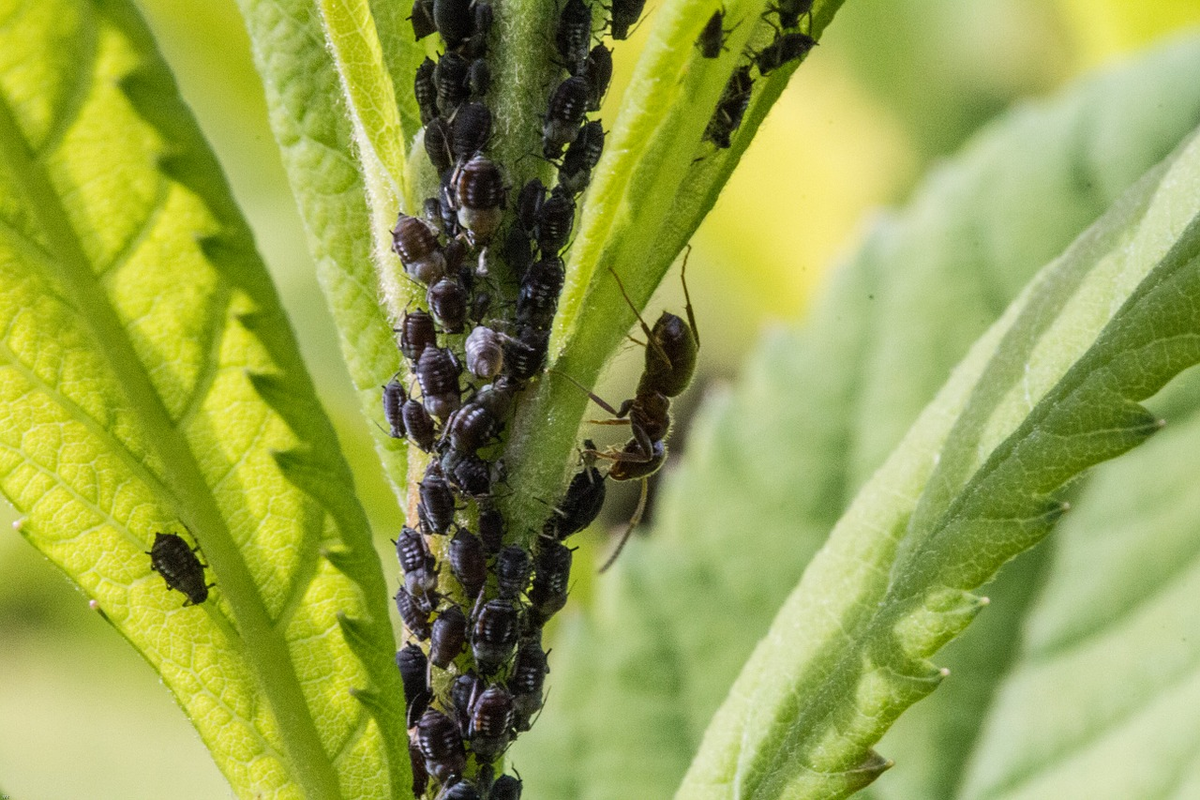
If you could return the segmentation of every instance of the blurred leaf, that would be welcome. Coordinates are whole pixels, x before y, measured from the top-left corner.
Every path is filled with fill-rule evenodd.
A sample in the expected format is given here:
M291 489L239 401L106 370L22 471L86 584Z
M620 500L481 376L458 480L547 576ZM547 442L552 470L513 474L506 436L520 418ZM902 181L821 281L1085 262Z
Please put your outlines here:
M372 216L367 205L367 184L353 150L352 124L344 112L343 95L317 10L304 0L238 0L251 40L255 62L265 87L272 128L281 149L284 165L307 231L319 281L339 332L341 349L365 416L375 423L369 426L386 472L402 503L405 499L406 451L403 440L392 439L383 426L380 388L401 365L389 321L381 301L379 283L372 257L373 243L369 233L393 225L396 213ZM383 185L378 171L372 178L375 188Z
M1200 89L1191 78L1200 67L1200 42L1192 41L1152 55L1139 65L1086 82L1049 106L1025 108L992 128L949 168L939 171L900 219L881 224L800 333L777 336L751 362L732 396L710 397L681 468L668 483L654 540L632 544L615 577L602 579L592 635L555 643L553 696L540 724L516 749L517 764L528 764L530 792L540 793L543 779L562 797L661 797L672 791L701 732L755 642L854 491L880 463L956 362L1036 268L1057 253L1147 168L1162 158L1200 119ZM1013 636L1006 606L993 610L945 652L956 678L913 712L925 721L890 739L889 752L911 743L898 767L879 782L880 792L900 777L935 773L938 758L956 775L958 761L946 753L945 742L971 741L993 685L972 667L1006 653ZM1041 563L1035 550L1001 595L1018 607ZM615 647L629 627L644 625L657 631L654 648ZM647 685L665 693L644 704L620 702L635 663L639 698ZM574 673L557 665L590 660L586 692L577 691ZM937 797L929 778L889 797ZM651 751L643 743L664 734L681 743ZM565 708L560 696L583 693L587 704ZM589 788L575 796L556 791L572 781ZM624 765L645 762L652 779ZM931 306L956 313L927 313Z
M1192 0L1156 0L1152 4L1138 0L1058 0L1057 5L1077 43L1080 59L1086 65L1109 59L1114 55L1136 49L1172 31L1200 24L1200 6Z
M237 792L250 796L389 797L408 780L401 705L383 578L335 436L315 397L273 288L223 179L133 8L123 0L56 0L32 5L8 0L0 6L0 242L0 313L4 317L0 374L1 488L23 514L22 534L75 581L164 678ZM199 543L215 588L205 604L187 609L151 570L146 551L158 530L178 533Z

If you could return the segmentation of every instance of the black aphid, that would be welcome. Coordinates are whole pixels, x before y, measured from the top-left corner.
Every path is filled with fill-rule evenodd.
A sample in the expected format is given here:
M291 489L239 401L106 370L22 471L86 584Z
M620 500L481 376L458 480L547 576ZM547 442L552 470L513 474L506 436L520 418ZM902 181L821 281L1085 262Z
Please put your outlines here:
M438 244L437 233L419 218L401 214L392 232L393 240L393 249L401 259L407 273L416 280L426 284L432 283L441 277L445 268L445 262Z
M411 360L417 360L426 346L436 346L436 330L433 317L425 311L419 310L407 311L401 321L399 348L404 355Z
M563 147L574 141L587 109L589 98L589 90L587 80L581 76L573 76L568 78L556 87L550 98L543 128L543 155L549 159L556 159L561 155Z
M537 235L538 244L543 256L555 256L566 246L573 228L575 211L575 203L571 193L565 187L556 186L547 200L543 203L539 212Z
M428 640L430 633L429 610L421 606L405 588L401 586L394 598L399 614L409 632L420 641Z
M578 194L586 188L592 171L599 162L604 147L605 135L601 121L595 120L583 125L577 138L568 147L559 169L559 185L572 194Z
M455 49L474 32L474 15L471 8L471 0L433 0L433 18L438 30L449 49Z
M808 15L811 27L811 17L814 0L780 0L773 10L777 13L780 25L784 28L794 28L798 26L800 17Z
M724 28L725 11L723 8L715 11L704 27L696 44L700 48L702 57L710 59L714 59L718 57L724 48L725 37L730 31Z
M549 337L549 331L542 331L530 326L523 326L516 337L507 339L505 343L505 370L507 375L518 381L530 380L541 372L547 356Z
M461 528L453 538L450 544L448 558L452 572L462 587L467 598L471 600L477 597L487 579L487 555L484 544L479 537Z
M517 652L507 685L514 698L515 719L514 724L518 731L530 730L532 718L542 708L545 677L549 672L546 654L537 638L522 643Z
M481 694L485 687L484 682L472 672L468 672L457 677L451 685L450 692L450 698L452 709L462 735L466 736L469 730L471 700Z
M704 138L720 148L728 148L731 144L731 135L739 127L750 100L753 83L750 64L745 64L736 69L727 83L715 111L706 128Z
M775 39L754 57L760 73L765 76L775 69L804 56L816 45L816 41L806 34L795 32L778 34Z
M432 595L437 585L437 563L420 532L405 526L396 542L397 557L404 575L404 586L414 599L421 600Z
M517 777L506 775L502 775L494 783L488 796L488 800L520 800L523 789L522 781Z
M451 350L447 348L425 347L416 366L415 373L422 390L422 400L429 413L435 417L445 419L461 405L461 392L459 384L461 366Z
M466 616L458 606L449 605L441 610L432 624L429 661L438 668L446 669L464 649L466 645L467 621Z
M592 29L592 16L590 8L581 0L568 0L558 19L555 40L557 51L568 71L573 75L578 73L587 58Z
M495 572L500 598L513 599L524 593L529 583L532 567L530 556L526 550L516 545L510 545L501 549L496 559Z
M448 123L440 117L435 117L426 124L423 138L425 150L432 164L439 175L446 173L453 166L452 137L452 132Z
M467 230L473 244L486 244L492 237L502 218L507 191L502 173L495 163L481 154L477 154L468 161L457 167L451 181L457 202L459 224Z
M412 786L414 797L422 797L428 784L428 773L425 767L425 760L416 741L410 738L408 747L413 778Z
M475 58L470 65L467 80L467 84L471 97L481 99L489 92L491 84L491 72L487 61L482 58Z
M442 782L447 783L461 775L466 765L465 751L461 735L455 722L436 709L428 709L417 724L417 742L428 772Z
M468 98L469 94L468 82L470 66L469 60L455 52L447 52L440 57L434 76L437 93L439 110L444 117L449 117L460 104Z
M436 64L427 56L416 71L414 82L414 95L419 108L422 124L426 124L438 116L437 97L437 91L434 79ZM414 16L416 13L416 6L414 6Z
M212 585L206 583L205 566L184 539L176 534L158 532L155 537L151 550L146 552L151 556L151 569L161 575L169 588L180 592L186 596L184 606L197 605L206 601L209 589Z
M415 40L419 41L427 36L436 32L436 25L433 15L433 0L415 0L410 18L412 24Z
M464 493L474 498L487 497L491 492L493 473L491 465L477 456L450 450L443 459L443 466L450 481Z
M568 596L570 572L572 564L572 550L556 540L542 539L534 563L534 574L532 584L528 593L530 621L535 626L542 626L565 605Z
M564 270L562 260L556 256L538 261L527 271L522 281L518 296L517 313L518 324L541 330L548 330L553 320L564 281Z
M448 421L446 427L451 449L462 454L473 454L478 450L493 441L501 424L500 418L485 405L473 400L454 413Z
M604 475L594 466L594 457L589 457L580 471L573 476L565 494L547 523L547 533L555 538L562 540L588 527L596 518L602 509L606 496L606 487ZM589 440L585 440L584 446L587 451L595 451L595 444Z
M479 537L487 554L494 555L498 553L503 546L505 527L503 517L499 510L494 508L486 508L480 511L479 520Z
M474 616L471 639L472 654L481 673L487 675L497 672L512 655L518 639L520 627L520 616L518 607L510 601L494 598L478 608Z
M407 395L403 385L398 379L394 378L384 386L382 398L385 419L390 427L389 435L393 438L404 438L405 434L402 412L403 405L407 400Z
M446 534L453 521L455 510L455 503L453 491L442 474L438 465L435 463L430 465L419 485L420 505L426 521L433 533Z
M429 452L434 445L435 437L435 428L433 420L425 406L419 401L410 397L403 405L401 410L405 431L410 441L423 451Z
M611 81L613 69L612 51L602 44L598 44L589 51L582 73L588 84L588 111L599 111Z
M616 40L622 40L628 37L630 29L639 19L644 8L646 0L613 0L611 8L611 28L612 38Z
M475 699L471 709L469 736L472 751L479 761L492 761L506 749L512 737L514 718L513 699L511 694L501 686L495 685L488 688Z
M456 278L444 277L429 287L426 299L436 321L445 333L460 333L466 321L468 297L466 289Z
M518 195L516 203L516 217L518 225L524 232L531 235L535 233L540 215L540 211L546 195L546 187L540 179L534 178L527 182L522 188Z
M443 788L443 791L438 795L437 800L482 800L482 797L478 789L471 783L465 780L460 780Z
M481 102L467 102L459 106L455 112L452 122L452 152L456 160L468 159L484 148L490 138L492 129L492 115L490 109Z
M396 653L397 666L401 674L407 710L408 727L415 725L428 706L431 695L428 683L428 660L420 646L410 643Z

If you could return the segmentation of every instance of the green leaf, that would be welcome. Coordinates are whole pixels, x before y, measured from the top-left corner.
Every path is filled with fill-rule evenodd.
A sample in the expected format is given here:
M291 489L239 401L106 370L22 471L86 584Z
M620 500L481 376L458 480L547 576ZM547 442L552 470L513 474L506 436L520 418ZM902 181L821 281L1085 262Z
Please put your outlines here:
M613 577L600 580L601 595L588 626L595 633L554 643L554 697L582 695L586 703L567 712L553 699L534 731L516 745L518 764L533 760L528 777L531 792L571 798L558 787L585 783L589 797L664 796L673 790L700 735L748 653L853 493L887 455L953 365L1037 267L1053 256L1200 120L1200 90L1190 78L1200 66L1200 42L1192 39L1074 88L1063 98L1011 114L935 175L904 214L879 226L799 333L772 336L747 367L734 392L708 398L679 469L667 481L653 538L632 544ZM898 723L905 733L884 742L899 764L879 782L879 791L889 797L939 797L959 773L992 687L978 666L1007 656L1014 622L1042 561L1037 550L990 595L1004 598L945 653L955 678ZM612 645L643 620L658 633L653 649ZM645 684L666 689L645 702L613 705ZM640 740L672 735L680 744L648 750ZM609 765L634 763L651 759L650 777ZM578 681L562 662L589 661L591 669ZM620 664L639 664L636 681Z
M1135 186L1058 260L1047 267L975 346L886 463L865 486L810 565L715 717L680 793L688 797L723 796L730 788L748 797L845 797L887 766L870 748L903 710L932 691L946 674L927 659L965 627L985 603L971 593L1008 560L1042 539L1069 506L1060 499L1060 489L1083 470L1138 445L1159 428L1159 421L1138 403L1200 357L1196 334L1200 325L1200 214L1200 144L1194 139Z
M54 0L30 5L10 0L0 5L0 310L3 320L0 353L0 489L24 515L20 532L77 583L105 616L161 674L240 796L390 797L409 780L402 704L382 574L336 438L315 397L278 299L219 171L134 9L125 0ZM187 608L151 569L147 550L158 531L174 532L198 543L213 587L207 603Z
M238 0L251 40L255 63L264 83L272 128L305 226L319 281L339 332L341 350L359 397L384 468L401 501L405 500L406 450L403 440L394 440L385 432L379 389L394 374L400 364L372 255L375 244L368 234L394 225L395 213L372 216L367 206L367 183L353 150L353 128L345 113L338 73L329 54L319 12L307 0ZM394 36L382 35L379 41L389 70L395 58ZM399 103L401 120L411 119L412 112ZM371 178L375 188L384 186L380 171ZM391 83L397 94L412 87Z

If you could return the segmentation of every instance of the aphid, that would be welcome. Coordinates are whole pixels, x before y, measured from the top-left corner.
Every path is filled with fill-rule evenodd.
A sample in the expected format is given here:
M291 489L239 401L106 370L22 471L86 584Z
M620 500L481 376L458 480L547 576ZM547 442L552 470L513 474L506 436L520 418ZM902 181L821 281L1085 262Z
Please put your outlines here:
M436 590L437 582L437 565L436 560L428 548L421 533L405 525L396 543L397 557L404 574L405 589L416 599L426 598Z
M457 279L444 277L428 288L426 300L435 318L445 333L458 333L462 331L467 313L467 292Z
M436 534L445 534L453 522L455 507L454 494L437 464L430 465L419 485L420 505L430 529Z
M474 14L474 32L463 47L462 51L471 58L482 61L487 52L487 39L494 22L494 11L491 4L488 0L473 0Z
M530 326L523 326L516 337L505 339L505 367L507 375L517 381L530 380L541 372L547 356L549 340L549 332L539 330Z
M499 334L492 329L484 326L476 326L467 337L464 346L465 358L467 369L478 378L489 380L497 376L503 368L503 345Z
M806 34L797 32L779 33L772 43L768 45L754 57L760 73L765 76L775 69L804 56L816 45L816 41Z
M800 16L808 16L811 28L811 21L812 9L814 4L813 0L781 0L773 9L778 15L780 26L785 29L798 27Z
M421 402L413 398L409 398L403 405L401 411L405 430L410 441L423 451L429 452L434 445L435 437L435 429L433 420L426 408Z
M750 100L752 91L751 64L745 64L736 69L727 83L715 111L706 128L703 139L713 142L718 148L730 148L732 133L739 127Z
M543 154L548 159L556 159L561 155L563 147L571 143L576 137L588 106L589 94L587 80L581 76L573 76L568 78L556 87L550 98L543 128Z
M446 424L447 434L452 450L462 454L472 454L493 440L502 421L486 406L472 400L466 404L452 415Z
M572 563L572 550L556 540L541 539L536 557L533 580L528 595L530 606L529 612L531 623L538 626L543 625L566 604L569 590L569 580Z
M464 780L460 780L457 782L446 786L438 796L436 800L482 800L479 790L472 784Z
M453 538L450 544L448 558L453 574L460 584L467 598L476 598L487 579L487 555L484 544L481 539L468 531L460 529Z
M478 524L479 528L479 537L483 544L485 550L488 555L495 555L502 549L505 530L505 525L502 514L496 508L486 508L480 511Z
M409 727L415 724L427 708L432 695L428 683L428 660L420 646L410 643L396 653L397 666L401 674L407 710L407 723Z
M509 545L500 550L496 560L495 571L499 596L506 599L514 599L524 592L529 583L532 570L532 565L529 554L521 547L514 545Z
M471 270L463 266L467 250L466 245L460 240L456 238L451 238L443 249L447 265L447 274L457 274L460 281L470 292L471 288L470 282ZM456 219L452 210L450 216L455 219L454 232L458 230Z
M461 393L459 382L461 367L451 350L447 348L426 347L421 354L415 369L415 373L422 390L422 400L428 412L435 417L445 419L461 405Z
M460 104L468 98L469 90L467 83L469 75L470 63L465 57L455 52L444 53L438 62L434 77L437 93L439 110L444 117L449 117Z
M453 164L453 142L451 128L445 120L436 116L425 125L423 138L424 146L431 163L439 175L446 173Z
M588 457L583 468L573 476L565 494L547 523L547 529L554 538L561 540L587 528L596 518L602 509L606 496L606 486L604 477L594 465L594 457ZM595 451L595 444L589 440L585 440L584 446L587 451Z
M539 260L526 273L522 281L518 296L517 311L518 324L546 331L552 323L563 284L564 272L562 260L556 256Z
M489 464L475 455L460 453L451 449L443 459L443 467L452 483L465 493L476 498L487 497L491 492L492 470Z
M443 216L442 225L443 232L452 240L447 245L452 245L460 230L455 203L454 191L448 180L454 174L448 171L440 173L445 178L440 188L441 200L441 207Z
M527 182L520 191L516 202L516 216L518 225L522 231L531 235L535 233L540 215L540 211L546 195L546 187L538 177Z
M429 284L440 278L444 272L445 262L438 245L437 233L422 220L416 217L400 214L392 233L393 239L393 249L400 258L408 275L423 283Z
M470 0L433 0L433 17L438 31L441 35L448 49L455 49L474 32L474 15L471 9Z
M503 216L503 208L507 191L502 174L496 164L481 154L477 154L468 161L457 167L451 179L457 201L458 221L468 232L473 244L485 244L491 239Z
M408 746L413 778L412 786L414 797L421 797L424 793L427 786L429 777L425 767L425 761L415 740L410 737Z
M427 640L430 635L429 611L422 608L405 588L401 586L394 598L399 614L406 628L413 636L422 641Z
M566 246L573 228L575 211L575 203L570 193L563 186L556 186L547 200L543 203L539 212L537 234L538 244L543 256L552 256L557 254Z
M569 72L573 75L579 71L587 57L592 27L592 16L590 8L581 0L567 0L558 20L555 39L557 51Z
M529 730L532 718L542 706L545 677L549 672L547 656L538 639L532 639L522 643L517 653L506 685L514 697L515 726L518 731Z
M436 32L437 28L433 16L433 0L415 0L410 18L412 24L415 40L418 41Z
M401 321L399 349L408 359L416 361L427 346L436 346L436 330L433 317L424 310L407 311Z
M519 635L520 617L518 608L510 600L494 599L487 602L475 612L472 628L471 642L472 652L480 672L485 675L494 673L501 668L513 653Z
M514 715L512 695L501 686L495 685L483 691L472 704L469 729L469 737L472 751L479 761L492 761L505 750L512 738Z
M385 419L390 427L389 435L393 438L404 438L405 434L402 412L403 405L408 400L403 384L394 377L389 383L384 386L382 398Z
M502 775L494 783L488 796L488 800L520 800L523 789L522 781L519 778L507 775Z
M602 44L598 44L592 48L587 57L582 73L588 84L588 111L599 111L610 84L613 71L612 51Z
M644 8L646 0L613 0L611 10L611 28L612 38L616 40L623 40L628 37L630 28L638 21Z
M461 775L466 765L465 748L457 725L443 713L434 709L428 709L418 722L416 739L428 772L440 781L446 783Z
M481 102L467 102L458 107L452 120L452 152L455 160L467 159L483 149L491 135L492 127L492 115L490 109Z
M507 417L511 409L515 395L519 388L514 381L505 376L501 376L493 382L484 386L477 391L472 401L488 410L496 420L500 421Z
M214 584L206 584L205 567L184 539L177 534L157 532L150 551L146 551L151 557L151 570L161 574L169 590L176 590L187 596L183 606L198 605L206 601L209 589Z
M471 97L480 98L485 96L490 89L491 77L490 67L484 58L475 58L470 65L467 80L467 84Z
M429 661L435 666L445 670L466 647L467 618L458 606L449 605L441 610L432 624Z
M432 59L426 57L416 70L414 82L414 95L419 108L421 120L423 125L428 123L438 116L437 101L437 91L434 76L436 66ZM418 7L423 4L419 1L414 7L414 21L416 17Z
M461 733L465 736L469 730L471 700L483 691L485 687L483 682L474 672L468 672L457 677L451 685L450 696L452 707Z
M702 57L709 59L717 58L724 48L725 37L732 31L723 27L725 15L725 10L722 8L715 11L704 27L696 44L700 48Z
M595 120L582 126L578 137L568 147L559 169L559 185L572 194L578 194L585 189L590 179L591 170L598 164L603 150L605 135L601 121Z

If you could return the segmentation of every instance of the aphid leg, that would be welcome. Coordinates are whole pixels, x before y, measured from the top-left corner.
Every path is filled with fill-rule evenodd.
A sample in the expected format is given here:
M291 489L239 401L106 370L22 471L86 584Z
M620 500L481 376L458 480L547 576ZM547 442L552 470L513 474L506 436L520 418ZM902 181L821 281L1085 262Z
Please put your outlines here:
M648 494L648 478L641 478L641 491L638 505L627 527L614 550L597 572L603 573L609 569L618 558L636 526L640 523L647 504Z

